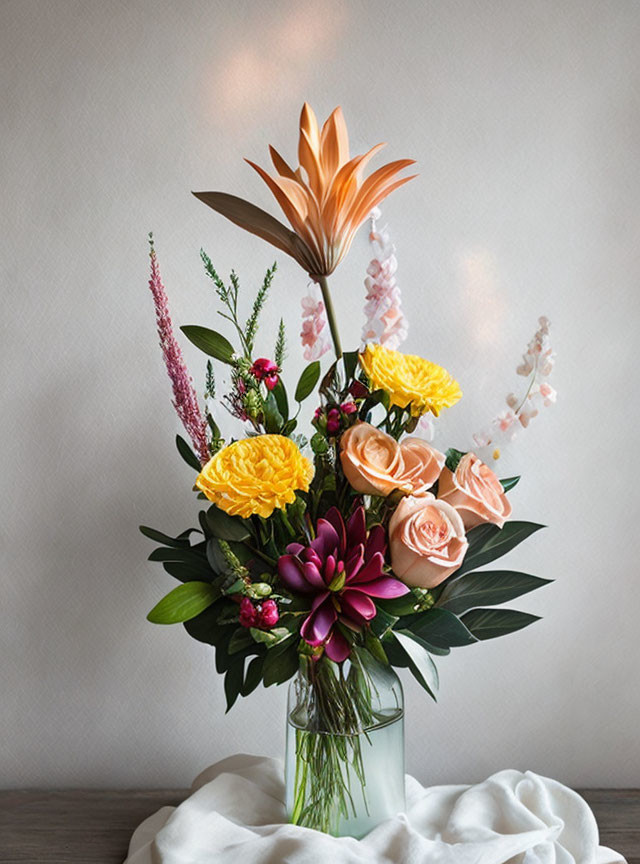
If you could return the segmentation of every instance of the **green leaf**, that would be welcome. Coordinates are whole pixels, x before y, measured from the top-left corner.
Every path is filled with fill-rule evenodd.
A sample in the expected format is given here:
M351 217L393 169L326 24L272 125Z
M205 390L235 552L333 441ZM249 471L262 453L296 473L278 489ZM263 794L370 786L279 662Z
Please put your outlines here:
M238 517L231 516L213 504L206 513L206 519L211 531L215 538L230 541L243 541L250 537L251 533L245 521Z
M482 566L501 557L530 536L545 526L534 523L522 521L511 521L505 523L501 529L492 524L478 526L470 531L468 537L470 545L462 565L454 575L459 576L464 573Z
M286 390L280 378L271 392L274 396L278 411L282 417L283 422L286 423L289 417L289 408Z
M399 617L415 614L418 600L412 591L400 597L388 599L379 599L375 602L377 607L392 615Z
M189 534L198 529L191 529L175 539L154 529L144 526L139 526L139 530L143 535L152 540L170 547L181 548L189 548Z
M224 688L226 700L226 714L231 710L241 692L243 686L245 658L243 655L233 660L226 672L224 680Z
M373 634L370 628L366 628L364 633L365 643L365 647L374 658L385 665L389 665L389 660L382 645L380 638Z
M477 639L484 640L496 638L519 630L537 621L541 617L515 610L503 609L474 609L463 616L462 620Z
M329 449L329 445L325 437L319 432L315 432L310 439L310 445L315 455L323 455L327 453Z
M238 627L234 632L230 639L227 648L228 655L232 655L244 650L252 645L253 641L249 632L246 628Z
M231 364L234 351L233 347L229 341L219 333L210 329L196 325L185 325L180 328L186 337L198 348L206 354L215 358L224 363Z
M321 369L320 362L316 360L309 364L303 371L297 384L294 397L297 402L301 402L308 397L315 387L319 379Z
M152 623L165 624L181 623L195 617L214 602L220 595L219 590L210 583L191 581L176 587L163 598L147 615L147 619Z
M347 383L352 380L359 363L359 351L352 351L350 352L344 352L342 356L344 365L345 375L345 379Z
M200 642L211 645L216 645L224 635L226 630L230 628L220 626L218 622L220 615L222 602L217 601L194 618L183 623L184 628L190 636Z
M377 613L370 623L372 632L380 639L383 639L392 629L399 619L397 616L387 611L378 604Z
M201 463L188 444L180 435L176 435L176 445L179 452L182 457L187 464L199 473L202 469Z
M175 547L171 548L165 547L160 547L152 551L148 557L148 561L179 561L189 563L196 565L200 564L207 559L199 552L194 550L190 545L186 547Z
M281 434L287 436L292 436L292 434L295 430L298 424L296 419L292 418L285 423L281 430Z
M295 637L292 636L273 648L267 651L265 658L263 670L263 676L264 686L268 687L274 684L278 684L283 683L294 675L298 669L299 663Z
M393 632L393 636L405 656L408 667L418 682L429 694L437 702L435 694L439 686L439 680L437 670L431 656L419 642L415 640L414 635L408 631L401 630Z
M248 665L244 681L241 691L241 695L245 697L255 690L261 681L265 657L260 655L253 658Z
M433 608L425 612L419 613L407 621L406 627L409 631L437 648L443 648L458 647L471 644L477 640L460 619L450 611L437 608Z
M444 608L458 615L478 606L498 605L541 587L552 581L516 571L499 570L497 571L485 571L468 573L447 583L437 602L438 608Z
M454 448L449 448L446 452L445 466L454 473L461 459L466 455L465 451L461 451Z
M211 581L215 576L211 569L204 560L199 562L175 561L168 561L162 562L162 566L167 573L174 578L184 583L190 582Z
M516 486L520 479L520 476L515 476L513 477L507 478L500 481L501 484L505 493L509 491Z
M250 628L250 634L255 642L267 645L270 648L280 643L291 636L291 631L285 627L275 627L268 630L263 630L256 628Z
M385 389L377 389L368 396L363 404L363 409L367 411L377 404L382 404L385 410L389 411L390 407L390 395Z
M277 402L273 392L270 392L263 402L264 410L264 416L265 426L267 433L274 434L279 433L284 423L284 419L279 410Z

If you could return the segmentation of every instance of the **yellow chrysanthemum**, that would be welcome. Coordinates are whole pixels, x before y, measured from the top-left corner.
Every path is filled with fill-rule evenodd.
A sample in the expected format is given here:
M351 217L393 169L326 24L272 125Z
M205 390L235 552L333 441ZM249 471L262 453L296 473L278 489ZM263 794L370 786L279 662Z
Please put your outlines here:
M437 417L443 408L450 407L458 401L462 395L459 385L445 369L418 356L406 354L388 349L381 345L368 343L360 357L361 365L369 379L373 389L384 389L389 395L391 404L404 408L410 407L411 415L418 417L430 411Z
M245 518L255 514L268 518L275 508L283 509L295 500L295 490L307 491L314 472L311 462L303 456L297 446L291 439L281 435L267 434L241 440L233 443L216 453L204 467L196 480L196 486L215 504L227 513Z

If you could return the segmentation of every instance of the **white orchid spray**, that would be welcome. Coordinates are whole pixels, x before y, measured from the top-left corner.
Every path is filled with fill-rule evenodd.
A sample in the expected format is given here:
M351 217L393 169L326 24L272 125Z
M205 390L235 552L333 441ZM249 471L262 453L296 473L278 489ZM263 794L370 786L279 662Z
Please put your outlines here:
M520 428L527 428L531 420L538 415L541 408L550 406L556 402L557 393L548 380L554 365L555 355L550 343L550 320L542 315L538 320L539 326L523 355L522 361L516 369L517 374L528 379L528 385L523 395L519 396L512 392L506 396L506 409L493 419L487 428L473 435L476 447L487 450L492 448L491 456L495 461L500 457L501 449L514 438Z
M364 310L365 318L362 334L362 345L373 342L395 350L406 340L408 333L408 322L402 311L400 289L397 284L395 276L397 268L396 249L390 238L387 226L379 230L377 226L381 213L378 207L371 211L369 239L373 255L368 267L365 282L367 292Z

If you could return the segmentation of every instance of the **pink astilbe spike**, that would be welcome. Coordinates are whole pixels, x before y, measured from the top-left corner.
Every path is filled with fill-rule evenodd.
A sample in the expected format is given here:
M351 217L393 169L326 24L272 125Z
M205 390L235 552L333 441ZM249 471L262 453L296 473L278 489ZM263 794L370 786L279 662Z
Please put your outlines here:
M395 246L391 243L387 229L378 230L375 223L380 217L380 210L376 207L371 213L369 238L373 253L373 257L367 269L366 287L365 322L362 333L362 344L370 342L378 343L395 351L407 337L408 329L408 322L402 311L401 304L401 293L395 278L397 263L395 255Z
M167 372L171 381L173 393L172 403L193 445L195 451L203 465L209 461L210 456L207 440L206 423L201 413L194 387L183 357L181 349L174 334L168 306L168 298L161 277L153 240L150 234L150 249L151 271L149 285L154 301L158 334Z

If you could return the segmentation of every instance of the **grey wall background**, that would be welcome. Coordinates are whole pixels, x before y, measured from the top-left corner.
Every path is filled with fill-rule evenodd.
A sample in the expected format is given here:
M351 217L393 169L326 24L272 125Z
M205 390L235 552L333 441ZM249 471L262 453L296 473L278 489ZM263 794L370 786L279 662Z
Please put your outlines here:
M147 272L146 233L152 228L176 323L214 323L214 301L197 256L203 245L224 274L234 267L251 290L275 255L269 247L223 221L190 196L189 189L219 187L276 209L242 156L265 163L270 142L294 159L298 111L307 98L323 118L339 102L345 110L355 152L386 139L389 158L415 156L421 176L391 198L384 211L398 248L399 278L412 329L405 349L425 354L456 373L466 397L441 423L439 443L461 445L501 408L504 394L520 382L513 369L542 312L552 318L559 404L535 420L504 458L503 473L525 475L513 498L517 515L550 525L509 559L516 567L558 580L518 605L545 618L521 634L454 653L439 664L443 683L438 707L408 681L408 768L426 782L475 781L504 766L531 769L575 785L640 785L638 654L637 344L640 207L640 5L632 0L387 2L97 2L6 0L0 4L2 356L0 691L0 785L185 785L205 765L236 750L282 753L285 692L263 689L225 716L222 689L207 649L175 629L146 624L145 613L173 584L160 568L145 561L151 545L136 531L139 523L180 531L196 517L189 472L173 450L177 428L156 340ZM280 268L263 327L263 351L271 348L278 316L284 313L290 336L290 381L302 361L296 334L306 279L294 263L277 256ZM357 344L368 246L364 232L333 280L346 344ZM201 387L202 356L186 347L186 356Z

